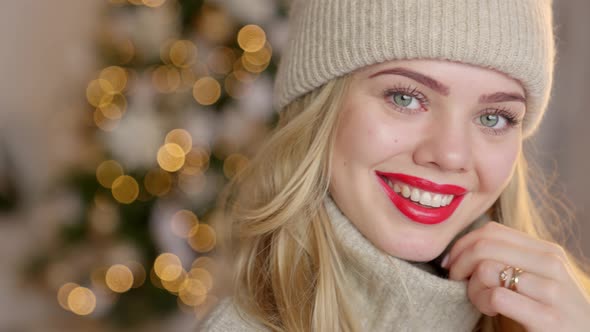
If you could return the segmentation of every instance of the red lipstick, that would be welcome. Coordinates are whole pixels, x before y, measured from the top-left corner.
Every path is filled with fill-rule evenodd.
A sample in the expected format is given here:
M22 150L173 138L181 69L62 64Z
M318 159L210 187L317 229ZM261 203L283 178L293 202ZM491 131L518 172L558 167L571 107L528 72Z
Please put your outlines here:
M438 184L425 179L398 173L387 173L377 171L376 174L379 182L394 205L407 217L411 220L418 223L430 225L440 223L446 220L452 215L463 199L468 190L464 188L456 185ZM409 186L431 192L455 196L449 205L436 208L423 206L404 197L394 191L387 183L384 179L391 181L391 183L401 183L409 185Z

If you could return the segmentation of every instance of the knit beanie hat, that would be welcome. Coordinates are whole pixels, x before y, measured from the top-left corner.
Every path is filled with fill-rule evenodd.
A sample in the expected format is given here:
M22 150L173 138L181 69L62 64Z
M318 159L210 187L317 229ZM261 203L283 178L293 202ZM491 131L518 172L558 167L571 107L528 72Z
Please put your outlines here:
M274 106L279 110L297 98L321 86L331 80L366 66L396 59L442 59L474 65L499 71L519 81L525 89L527 101L527 109L523 124L523 133L525 137L533 133L540 121L548 103L552 81L555 46L553 36L551 0L293 0L290 13L289 40L286 50L282 57L275 83Z

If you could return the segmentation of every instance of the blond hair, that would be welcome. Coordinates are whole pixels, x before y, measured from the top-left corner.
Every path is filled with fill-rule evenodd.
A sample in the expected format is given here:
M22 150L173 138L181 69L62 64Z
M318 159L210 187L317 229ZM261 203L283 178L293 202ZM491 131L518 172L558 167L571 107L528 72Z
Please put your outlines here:
M223 199L224 209L231 224L231 254L235 261L234 299L244 319L254 321L276 331L360 331L357 318L350 309L344 281L342 249L335 239L323 203L330 182L330 161L341 104L349 83L349 75L331 81L290 104L282 111L277 129L246 168L232 180ZM522 154L517 162L513 177L492 208L494 217L499 222L542 239L552 240L551 234L540 220L544 217L533 200L527 185L529 168ZM518 324L500 316L490 318L483 315L477 327L483 331L522 331ZM590 279L576 266L577 275L589 291ZM542 204L546 205L546 192L540 191L538 195Z

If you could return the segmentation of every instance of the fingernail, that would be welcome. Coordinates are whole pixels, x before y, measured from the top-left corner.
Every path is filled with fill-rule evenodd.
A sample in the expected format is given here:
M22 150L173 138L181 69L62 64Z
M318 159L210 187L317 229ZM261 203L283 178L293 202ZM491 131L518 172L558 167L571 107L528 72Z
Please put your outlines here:
M449 258L449 253L447 253L443 259L441 263L441 266L446 269L448 268Z

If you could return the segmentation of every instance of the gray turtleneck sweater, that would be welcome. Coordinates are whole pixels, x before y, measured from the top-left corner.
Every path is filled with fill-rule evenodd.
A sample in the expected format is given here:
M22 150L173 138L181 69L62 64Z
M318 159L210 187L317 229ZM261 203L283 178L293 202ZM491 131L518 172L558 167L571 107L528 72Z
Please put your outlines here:
M349 255L361 265L349 271L350 290L353 290L355 307L359 309L358 316L365 331L450 331L455 332L472 331L481 315L467 298L466 282L454 281L442 278L431 272L428 265L410 263L383 253L368 241L342 213L331 199L327 197L325 205L336 235ZM201 330L214 332L253 331L268 331L265 327L252 325L241 318L236 307L230 299L225 299L206 319L201 325Z

